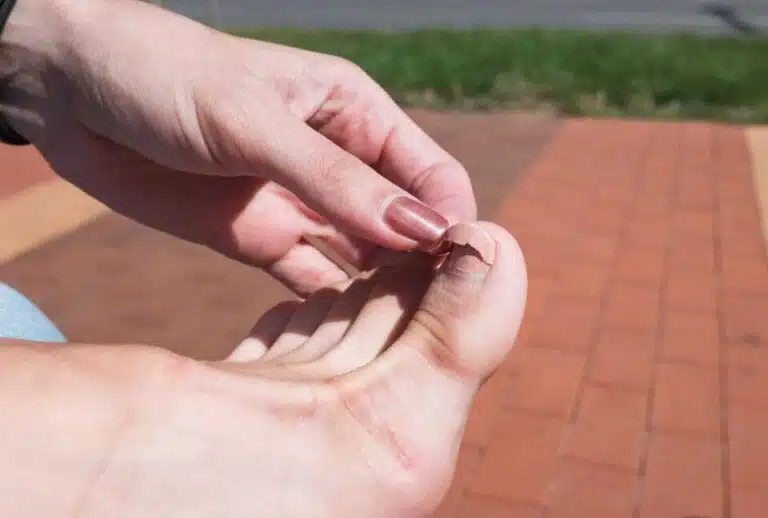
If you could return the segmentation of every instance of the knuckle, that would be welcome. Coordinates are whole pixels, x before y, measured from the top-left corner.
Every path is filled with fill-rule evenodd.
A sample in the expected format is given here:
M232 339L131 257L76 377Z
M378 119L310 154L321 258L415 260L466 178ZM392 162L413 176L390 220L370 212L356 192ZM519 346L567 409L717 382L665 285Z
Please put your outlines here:
M418 344L422 354L426 357L428 362L439 367L442 371L447 372L458 378L466 377L469 373L465 371L464 367L466 363L461 356L460 335L455 327L447 323L445 319L441 317L436 313L422 307L414 316L409 331L414 342Z
M335 56L328 56L328 60L324 65L325 76L329 79L331 83L338 86L338 90L346 95L353 96L358 96L362 93L370 94L371 92L376 91L380 88L378 84L363 67L353 61L343 57Z
M367 72L359 65L352 60L339 56L332 56L330 59L330 64L336 71L344 76L349 77L361 78L363 77L367 78L368 76Z
M420 308L414 316L413 322L420 338L431 347L434 346L450 348L450 345L453 341L453 337L443 319L437 314L425 308Z

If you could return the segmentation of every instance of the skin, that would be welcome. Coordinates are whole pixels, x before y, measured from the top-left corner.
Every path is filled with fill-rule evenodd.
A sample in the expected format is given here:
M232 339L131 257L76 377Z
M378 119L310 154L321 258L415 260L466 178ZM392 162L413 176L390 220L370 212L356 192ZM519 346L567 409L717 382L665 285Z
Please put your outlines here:
M416 198L452 223L476 219L476 205L469 178L463 167L431 139L358 66L337 57L235 37L214 30L145 2L133 0L19 0L3 35L5 62L11 62L2 112L17 130L32 140L57 173L119 212L150 226L265 269L302 296L349 277L302 237L308 235L326 243L360 270L372 265L378 249L408 251L421 244L389 228L383 218L387 204L400 194Z
M147 345L44 344L4 341L0 350L0 516L220 518L226 516L425 518L437 506L451 479L467 413L478 387L499 365L515 339L524 307L526 280L523 258L512 236L494 224L470 224L468 243L493 252L490 265L470 246L457 246L445 262L413 250L426 244L388 225L384 214L393 198L407 194L454 223L476 219L475 202L466 171L412 122L362 70L339 58L224 35L143 2L131 0L19 0L1 39L0 65L6 88L0 111L16 130L30 139L58 174L121 213L150 226L266 270L306 299L283 303L259 319L248 338L225 361L202 363ZM353 279L310 243L327 245L363 273Z
M494 265L487 265L471 247L457 246L436 272L434 258L418 253L302 302L281 304L263 316L229 360L201 364L157 349L137 346L101 347L78 345L11 344L0 350L0 416L7 425L0 432L0 514L4 516L141 517L149 516L210 518L226 516L426 518L443 497L453 475L457 451L474 395L485 379L499 366L515 339L521 319L526 287L524 263L516 242L502 228L486 223L473 227L479 239L491 239L495 250Z

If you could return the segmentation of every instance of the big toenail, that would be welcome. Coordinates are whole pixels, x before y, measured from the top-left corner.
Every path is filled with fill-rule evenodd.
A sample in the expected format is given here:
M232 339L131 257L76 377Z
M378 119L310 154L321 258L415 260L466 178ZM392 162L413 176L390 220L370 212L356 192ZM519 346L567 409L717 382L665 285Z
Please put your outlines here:
M436 255L442 255L450 252L454 245L461 245L470 247L475 250L486 265L492 265L495 259L496 245L492 237L484 230L480 227L472 224L464 223L460 223L451 227L447 230L438 244L433 248L432 253Z

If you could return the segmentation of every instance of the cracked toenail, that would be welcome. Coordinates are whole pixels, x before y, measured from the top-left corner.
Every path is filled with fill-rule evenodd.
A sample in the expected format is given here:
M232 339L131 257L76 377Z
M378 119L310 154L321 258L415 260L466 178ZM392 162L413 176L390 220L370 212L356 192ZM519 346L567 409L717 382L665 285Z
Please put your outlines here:
M492 237L483 229L479 226L467 223L460 223L451 227L447 230L438 244L433 248L432 253L436 255L440 255L448 253L455 245L467 246L473 249L487 265L492 265L495 259L496 245Z

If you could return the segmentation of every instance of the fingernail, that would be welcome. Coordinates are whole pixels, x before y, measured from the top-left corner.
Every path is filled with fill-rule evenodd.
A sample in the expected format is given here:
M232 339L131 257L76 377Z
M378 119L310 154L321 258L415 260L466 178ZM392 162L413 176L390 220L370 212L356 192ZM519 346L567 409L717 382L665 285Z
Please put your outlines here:
M416 200L402 196L394 199L385 210L384 219L387 225L394 231L401 235L418 242L423 246L430 247L439 241L449 226L448 221L438 213Z

